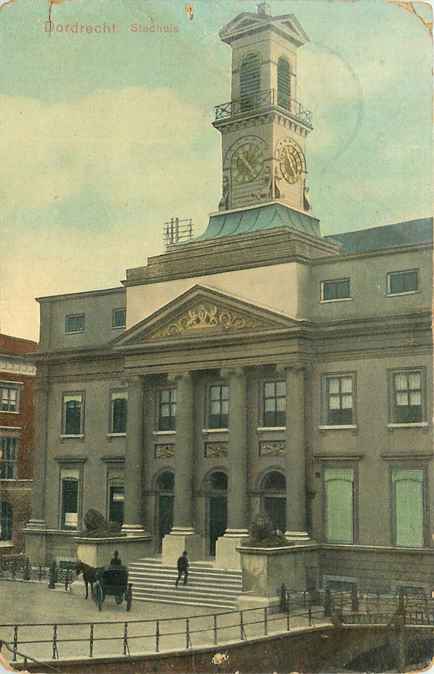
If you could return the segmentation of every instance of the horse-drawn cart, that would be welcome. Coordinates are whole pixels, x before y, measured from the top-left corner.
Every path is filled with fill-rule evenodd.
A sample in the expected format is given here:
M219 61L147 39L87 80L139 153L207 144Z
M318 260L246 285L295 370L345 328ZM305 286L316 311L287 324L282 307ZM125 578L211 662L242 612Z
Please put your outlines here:
M126 610L130 611L132 603L132 584L128 582L128 571L126 567L122 566L111 566L98 570L94 589L94 598L100 612L106 596L114 596L117 604L121 604L125 598L126 604Z

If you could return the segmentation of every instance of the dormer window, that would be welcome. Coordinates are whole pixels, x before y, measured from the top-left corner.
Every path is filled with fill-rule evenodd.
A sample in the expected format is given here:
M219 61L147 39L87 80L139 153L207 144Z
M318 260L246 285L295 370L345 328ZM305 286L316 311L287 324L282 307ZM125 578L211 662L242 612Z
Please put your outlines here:
M261 67L259 54L251 53L246 55L241 64L240 69L240 111L243 112L255 109L258 103L258 96L260 92L260 67Z

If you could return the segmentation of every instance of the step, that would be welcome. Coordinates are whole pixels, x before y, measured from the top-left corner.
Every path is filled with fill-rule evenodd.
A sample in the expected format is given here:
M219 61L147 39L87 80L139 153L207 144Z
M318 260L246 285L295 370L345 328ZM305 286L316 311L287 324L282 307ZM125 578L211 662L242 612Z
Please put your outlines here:
M242 582L242 575L235 573L222 571L212 572L209 570L200 570L191 566L189 569L189 575L193 577L199 577L207 579L211 582L215 582L219 580L225 580L236 582ZM151 565L135 562L129 564L129 569L132 571L145 571L151 574L162 574L170 576L177 575L177 569L174 567Z
M133 588L133 598L141 598L145 597L150 600L159 601L160 599L178 601L182 603L186 601L194 603L199 602L206 603L209 605L219 607L225 607L230 606L232 609L237 603L237 597L216 597L210 594L204 593L199 593L191 592L186 589L185 591L175 590L175 588L149 590L149 589L144 590L140 588Z
M212 574L216 573L219 574L227 574L241 577L242 574L241 570L229 569L223 569L215 567L213 562L203 561L190 562L190 569L208 572ZM138 565L150 565L161 568L176 569L176 564L170 565L164 565L162 562L160 557L153 557L147 558L141 558L129 564L129 566Z
M214 609L223 609L233 611L235 606L234 604L227 604L217 605L213 602L201 601L196 600L192 601L187 598L183 599L169 598L160 597L140 596L136 596L134 593L133 597L134 601L146 602L153 603L159 603L177 605L193 606Z
M129 577L132 578L140 579L144 582L174 582L177 577L177 573L169 574L154 572L149 572L148 570L136 569L129 569ZM237 590L242 586L241 581L229 579L219 579L218 583L209 580L209 579L193 574L189 573L189 580L190 584L197 584L202 586L209 585L215 586L216 585L223 586Z

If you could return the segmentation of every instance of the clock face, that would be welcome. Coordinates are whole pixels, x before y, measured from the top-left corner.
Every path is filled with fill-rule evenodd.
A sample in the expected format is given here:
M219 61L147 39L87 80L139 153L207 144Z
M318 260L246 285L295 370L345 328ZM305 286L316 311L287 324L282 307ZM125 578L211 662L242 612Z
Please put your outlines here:
M280 169L284 178L288 183L293 184L297 182L302 174L305 172L305 158L300 148L290 139L286 139L280 143L277 153L280 164Z
M248 183L254 181L262 171L264 158L262 144L252 140L249 140L242 144L233 154L231 163L232 177L234 182L238 184Z

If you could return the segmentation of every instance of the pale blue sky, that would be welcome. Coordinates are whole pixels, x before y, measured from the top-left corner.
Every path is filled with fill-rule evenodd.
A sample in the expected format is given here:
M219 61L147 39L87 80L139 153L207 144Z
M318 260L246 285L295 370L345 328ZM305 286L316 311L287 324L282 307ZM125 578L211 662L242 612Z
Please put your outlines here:
M116 23L117 35L48 35L43 31L48 12L46 0L17 0L0 11L0 224L3 256L0 265L0 331L36 338L39 321L33 296L117 286L126 268L143 264L148 256L162 251L162 224L172 216L192 216L199 234L218 203L221 179L220 135L210 124L214 105L230 99L230 48L218 39L218 30L241 11L256 11L256 3L237 0L193 0L194 20L188 21L181 0L69 0L53 8L53 23ZM312 203L324 233L341 232L431 215L431 45L428 31L416 17L383 0L273 0L272 14L295 13L311 40L299 53L299 100L313 111L315 129L308 140L307 155ZM156 24L178 25L178 33L130 33L130 23L148 24L152 18Z

